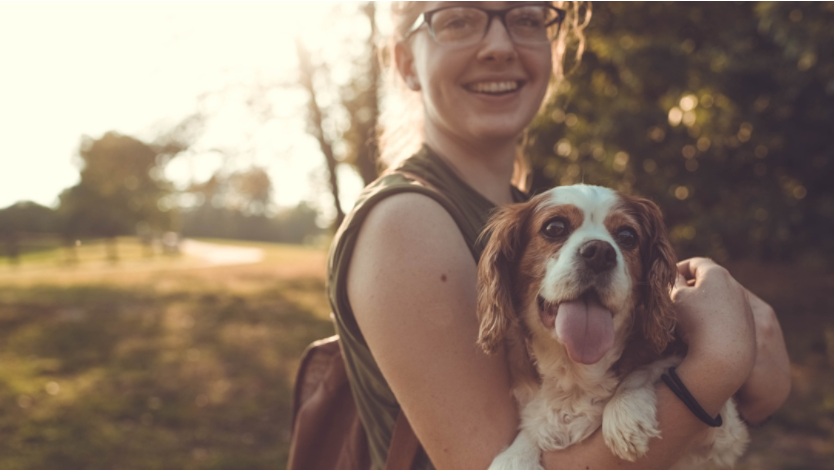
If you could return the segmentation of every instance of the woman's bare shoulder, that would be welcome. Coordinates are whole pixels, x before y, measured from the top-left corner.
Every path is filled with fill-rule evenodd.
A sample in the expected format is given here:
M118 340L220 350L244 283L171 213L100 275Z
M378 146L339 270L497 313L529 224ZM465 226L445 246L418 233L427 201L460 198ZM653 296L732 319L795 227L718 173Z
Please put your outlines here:
M438 288L437 282L448 285L468 285L471 289L458 289L449 293L455 296L474 295L476 267L465 241L450 214L435 200L424 194L408 192L387 197L372 208L361 226L348 271L348 292L351 304L361 325L365 312L372 309L364 308L366 300L374 299L374 305L390 297L400 300L427 294Z
M390 234L393 229L397 234L403 229L407 235L416 232L438 231L442 230L446 232L453 231L459 233L451 216L438 201L427 195L416 192L404 192L390 196L375 204L366 217L361 230L361 234L372 234L381 229L386 234Z
M349 271L349 278L362 275L368 264L374 266L373 272L383 268L380 263L407 267L415 274L453 268L471 271L471 281L475 279L475 264L464 238L452 217L439 202L422 193L407 192L390 196L377 203L366 216L360 229Z

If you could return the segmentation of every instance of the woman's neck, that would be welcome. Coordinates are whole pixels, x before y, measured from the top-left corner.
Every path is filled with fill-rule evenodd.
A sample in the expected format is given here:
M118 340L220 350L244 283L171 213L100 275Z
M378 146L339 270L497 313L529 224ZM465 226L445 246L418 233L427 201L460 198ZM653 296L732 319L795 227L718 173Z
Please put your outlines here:
M425 142L455 170L460 178L470 186L495 204L506 204L514 202L510 188L517 146L515 140L504 142L493 141L478 143L466 142L427 126L425 134Z

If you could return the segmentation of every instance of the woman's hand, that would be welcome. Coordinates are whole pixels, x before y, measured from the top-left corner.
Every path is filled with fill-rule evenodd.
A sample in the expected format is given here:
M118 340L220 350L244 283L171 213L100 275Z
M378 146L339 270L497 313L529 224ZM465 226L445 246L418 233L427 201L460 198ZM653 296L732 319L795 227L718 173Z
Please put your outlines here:
M748 422L755 424L764 420L776 411L788 397L791 387L790 364L781 328L775 313L771 307L753 293L746 291L748 300L751 307L755 324L756 342L756 359L751 373L737 395L737 404L739 411Z
M684 340L697 355L704 350L731 357L733 356L733 337L738 338L737 349L741 354L735 360L740 368L749 356L748 343L750 331L754 333L753 361L748 373L739 376L745 378L736 395L738 408L747 421L755 424L764 420L783 404L790 391L790 366L782 332L774 311L769 305L740 285L727 271L710 260L702 258L695 258L681 262L678 266L680 275L672 294L678 314L679 330Z
M678 331L689 348L687 359L695 360L710 365L717 379L715 386L720 387L721 395L729 397L741 388L752 369L756 355L756 339L753 314L746 291L729 273L726 269L706 258L693 258L678 263L679 275L672 296L678 318Z

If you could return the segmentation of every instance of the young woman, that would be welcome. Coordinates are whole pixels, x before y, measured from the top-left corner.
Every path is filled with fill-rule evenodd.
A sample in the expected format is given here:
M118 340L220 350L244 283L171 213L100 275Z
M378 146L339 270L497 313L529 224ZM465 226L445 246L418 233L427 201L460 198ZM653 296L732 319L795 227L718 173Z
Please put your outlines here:
M413 156L393 166L417 178L391 172L367 188L342 225L330 253L329 292L358 409L367 430L374 469L384 467L393 424L402 409L423 446L412 468L483 469L515 438L519 422L518 411L511 395L505 354L487 356L477 348L476 266L481 247L476 240L494 206L520 201L525 196L512 186L519 138L538 111L560 67L566 38L580 27L577 5L566 5L567 12L543 3L483 2L476 3L406 2L394 6L396 33L392 65L405 93L403 108L391 107L404 124L387 132L386 150ZM680 329L690 350L677 372L704 409L716 415L722 404L737 392L741 413L752 423L766 418L786 399L790 382L787 357L779 325L771 308L739 285L726 270L703 258L680 263L681 280L674 294ZM658 417L664 438L653 441L649 453L637 463L621 462L608 451L599 432L567 450L543 453L543 464L546 469L669 468L708 428L662 383L658 387Z

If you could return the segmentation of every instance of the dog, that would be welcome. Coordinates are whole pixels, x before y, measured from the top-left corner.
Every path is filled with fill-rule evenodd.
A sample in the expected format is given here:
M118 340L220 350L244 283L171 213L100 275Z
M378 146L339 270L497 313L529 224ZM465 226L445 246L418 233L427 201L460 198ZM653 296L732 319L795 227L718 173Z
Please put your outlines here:
M655 387L664 372L680 363L686 347L674 337L675 318L670 292L677 274L675 258L659 208L649 200L623 195L607 188L585 185L558 187L533 197L528 202L501 207L490 220L484 233L491 234L478 266L479 345L489 354L505 345L510 366L514 397L519 405L522 426L514 442L492 462L491 470L541 469L540 451L562 449L581 441L601 427L606 445L619 457L632 462L647 452L650 439L660 437L657 420ZM674 468L700 468L708 463L730 467L745 450L749 437L731 399L722 409L723 425L712 430L703 445L682 458Z

